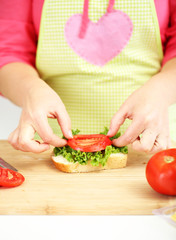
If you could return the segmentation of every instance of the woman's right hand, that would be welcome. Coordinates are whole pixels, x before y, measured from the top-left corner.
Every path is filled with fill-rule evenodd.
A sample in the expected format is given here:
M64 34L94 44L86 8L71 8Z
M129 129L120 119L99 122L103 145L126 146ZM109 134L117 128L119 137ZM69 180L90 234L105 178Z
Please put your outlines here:
M48 118L56 118L61 128L63 135L68 139L72 138L71 126L71 122L70 118L62 101L58 95L46 84L43 84L43 87L37 88L36 86L28 91L22 105L22 112L19 124L17 128L11 133L8 139L9 142L15 149L27 152L31 152L38 153L45 151L49 149L50 145L57 147L65 146L68 142L64 139L62 139L55 135L52 130L48 123ZM39 142L34 140L34 135L36 131L44 142Z

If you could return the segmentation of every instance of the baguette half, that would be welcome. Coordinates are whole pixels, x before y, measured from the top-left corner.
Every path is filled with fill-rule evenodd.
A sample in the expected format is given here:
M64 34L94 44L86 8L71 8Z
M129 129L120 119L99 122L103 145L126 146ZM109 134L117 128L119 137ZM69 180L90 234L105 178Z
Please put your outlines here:
M126 167L127 161L127 154L121 153L112 153L108 159L106 164L105 166L99 165L101 166L92 166L89 160L87 165L82 165L77 162L76 163L70 162L65 158L61 155L56 156L52 155L51 157L53 162L57 169L58 169L63 172L71 173L75 173L88 172L104 170L111 169L117 169Z

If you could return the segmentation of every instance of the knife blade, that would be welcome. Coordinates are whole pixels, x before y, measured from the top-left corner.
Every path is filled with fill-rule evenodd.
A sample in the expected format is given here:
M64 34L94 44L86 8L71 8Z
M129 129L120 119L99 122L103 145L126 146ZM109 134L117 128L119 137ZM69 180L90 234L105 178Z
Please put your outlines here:
M18 170L14 167L1 158L0 159L0 167L5 168L7 168L17 172Z

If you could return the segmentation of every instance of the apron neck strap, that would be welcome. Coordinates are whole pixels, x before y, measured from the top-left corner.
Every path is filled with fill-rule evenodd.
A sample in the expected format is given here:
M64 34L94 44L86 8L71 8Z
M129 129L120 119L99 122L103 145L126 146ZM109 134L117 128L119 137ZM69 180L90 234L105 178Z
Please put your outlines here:
M107 11L108 13L113 12L113 8L115 3L115 0L109 0L108 7L107 6Z
M82 16L82 20L79 34L79 38L84 38L87 28L87 27L89 20L88 12L89 6L89 0L84 0L83 12ZM106 12L109 13L113 11L114 3L115 5L115 0L109 0L108 6Z

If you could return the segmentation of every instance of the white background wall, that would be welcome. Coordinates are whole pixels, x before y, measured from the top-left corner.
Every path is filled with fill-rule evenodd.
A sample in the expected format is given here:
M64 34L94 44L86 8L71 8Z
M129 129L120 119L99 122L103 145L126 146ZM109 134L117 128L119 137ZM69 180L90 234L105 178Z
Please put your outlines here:
M9 134L17 127L18 123L20 117L21 109L13 104L8 100L3 97L0 96L0 139L7 139Z

